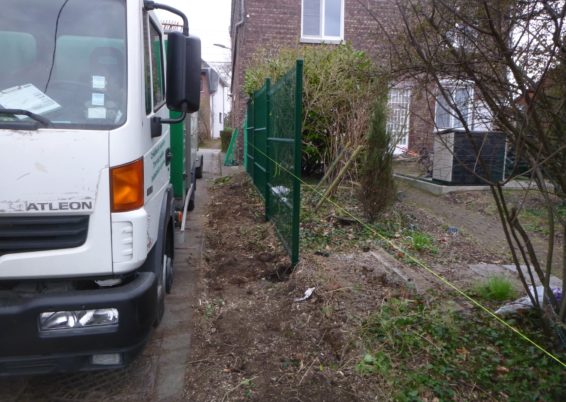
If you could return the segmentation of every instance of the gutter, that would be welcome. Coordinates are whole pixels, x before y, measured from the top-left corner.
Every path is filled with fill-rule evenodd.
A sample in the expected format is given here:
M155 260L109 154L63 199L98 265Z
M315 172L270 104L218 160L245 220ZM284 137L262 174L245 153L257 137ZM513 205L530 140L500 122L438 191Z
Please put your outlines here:
M238 32L240 27L244 24L245 20L245 0L241 0L241 5L240 12L241 16L240 21L237 22L234 28L234 42L232 48L232 74L231 79L230 90L232 94L234 93L233 88L234 77L237 46Z

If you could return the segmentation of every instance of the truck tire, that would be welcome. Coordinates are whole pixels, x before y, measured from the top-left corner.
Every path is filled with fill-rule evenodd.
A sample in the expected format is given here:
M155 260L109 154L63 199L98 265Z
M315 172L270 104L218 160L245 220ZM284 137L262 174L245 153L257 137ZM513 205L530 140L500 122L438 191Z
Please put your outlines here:
M201 155L200 158L200 162L198 166L195 170L195 176L198 180L199 179L203 177L203 155Z
M164 315L165 305L165 295L171 291L173 276L173 239L171 238L169 228L167 229L166 242L162 250L159 267L156 271L157 279L158 279L157 286L156 316L154 326L158 327L162 320Z
M187 206L188 211L193 211L195 207L195 199L196 187L192 193L191 198L189 199L188 208Z

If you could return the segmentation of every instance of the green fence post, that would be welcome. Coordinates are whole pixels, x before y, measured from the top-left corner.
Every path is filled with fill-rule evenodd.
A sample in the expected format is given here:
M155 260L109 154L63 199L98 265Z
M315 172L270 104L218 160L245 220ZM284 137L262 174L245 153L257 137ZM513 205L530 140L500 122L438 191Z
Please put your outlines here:
M248 159L247 161L248 155L248 135L247 118L247 114L244 119L243 128L243 161L244 169L247 173L248 170L247 167Z
M301 184L299 179L301 174L302 144L302 140L301 133L302 129L301 125L302 121L302 104L303 82L303 60L297 60L296 66L295 111L295 133L294 156L293 208L291 263L294 267L299 261L300 222L301 188Z
M266 170L265 191L265 217L266 221L270 220L271 214L271 187L270 189L271 173L272 169L271 168L272 162L270 150L269 139L271 136L270 124L271 110L270 94L271 88L271 82L270 78L267 78L265 84L266 89L265 100L266 125L265 136L265 147L264 151L266 156L265 166Z
M248 103L248 157L248 173L251 178L253 183L255 183L254 174L255 153L254 146L254 137L255 139L254 130L255 126L254 113L254 106L253 93Z

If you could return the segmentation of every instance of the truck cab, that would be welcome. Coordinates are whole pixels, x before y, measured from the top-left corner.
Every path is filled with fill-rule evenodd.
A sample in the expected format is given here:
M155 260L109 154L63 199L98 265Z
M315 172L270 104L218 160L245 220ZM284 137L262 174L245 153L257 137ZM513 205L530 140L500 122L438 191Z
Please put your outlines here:
M171 161L187 149L171 149L171 125L184 123L189 113L198 111L200 68L200 42L189 35L185 16L177 10L151 2L127 0L0 0L0 159L0 375L85 370L124 366L139 352L163 315L165 293L170 290L173 274L175 209L176 197L171 181ZM184 31L169 34L166 48L162 27L154 14L154 8L164 8L185 18ZM181 198L193 195L183 192Z

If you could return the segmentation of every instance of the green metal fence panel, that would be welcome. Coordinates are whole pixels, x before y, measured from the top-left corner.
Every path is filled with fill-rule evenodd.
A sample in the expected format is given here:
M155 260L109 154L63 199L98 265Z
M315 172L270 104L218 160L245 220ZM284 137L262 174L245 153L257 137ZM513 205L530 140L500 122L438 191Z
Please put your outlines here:
M265 199L267 188L267 155L266 151L267 141L268 120L269 88L270 83L268 79L264 85L254 96L254 122L253 145L255 151L254 155L253 180L261 195Z
M239 130L236 128L233 132L231 138L225 157L224 164L224 166L235 166L237 163L235 159L235 150L236 146L237 138L239 134Z
M253 114L254 108L253 97L248 101L247 108L247 156L246 171L250 176L253 181L254 173L254 150L253 146L254 136L254 119Z
M272 86L268 79L265 84L252 98L248 103L247 118L248 126L247 133L248 137L247 170L259 192L264 198L266 219L273 221L278 234L291 259L293 266L299 261L299 228L301 191L300 187L301 155L302 88L303 62L299 60L294 68Z
M302 105L302 61L298 61L296 67L290 71L274 85L269 94L270 110L267 148L268 158L267 177L268 195L266 205L268 218L274 222L280 237L291 257L292 265L297 264L299 256L300 176L301 164L301 127Z

